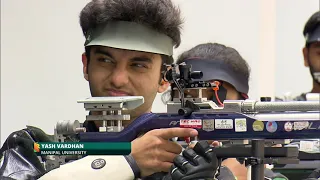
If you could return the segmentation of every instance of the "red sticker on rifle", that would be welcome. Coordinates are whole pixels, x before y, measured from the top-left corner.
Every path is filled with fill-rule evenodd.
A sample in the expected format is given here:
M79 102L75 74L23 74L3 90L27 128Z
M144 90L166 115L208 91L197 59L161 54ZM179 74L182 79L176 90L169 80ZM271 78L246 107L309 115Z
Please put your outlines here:
M202 128L202 120L200 119L181 119L180 122L180 127L183 128L196 128L198 129Z

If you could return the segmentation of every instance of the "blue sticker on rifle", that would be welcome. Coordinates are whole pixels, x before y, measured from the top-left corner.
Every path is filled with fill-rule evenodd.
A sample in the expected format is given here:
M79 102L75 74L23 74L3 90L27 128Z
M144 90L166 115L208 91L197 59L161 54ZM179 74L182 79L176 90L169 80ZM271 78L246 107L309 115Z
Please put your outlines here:
M266 125L266 128L268 132L274 133L277 129L277 123L274 121L268 121Z

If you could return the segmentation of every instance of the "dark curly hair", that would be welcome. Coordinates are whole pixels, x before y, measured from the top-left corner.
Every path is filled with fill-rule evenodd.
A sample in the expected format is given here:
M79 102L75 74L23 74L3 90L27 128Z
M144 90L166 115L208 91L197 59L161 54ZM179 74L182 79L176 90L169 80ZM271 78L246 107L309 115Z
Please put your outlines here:
M80 14L80 25L85 36L89 29L97 27L98 25L106 23L110 21L128 21L133 22L140 23L168 36L171 37L176 48L181 44L180 30L182 22L180 18L180 10L174 6L171 0L91 0L83 9Z

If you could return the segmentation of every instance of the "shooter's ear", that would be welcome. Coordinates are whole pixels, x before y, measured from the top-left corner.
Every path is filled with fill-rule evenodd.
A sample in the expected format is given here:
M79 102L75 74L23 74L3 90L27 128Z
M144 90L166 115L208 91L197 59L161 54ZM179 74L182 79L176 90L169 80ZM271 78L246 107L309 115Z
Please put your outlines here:
M83 53L82 56L83 70L83 74L85 79L88 81L88 66L87 68L88 64L88 60L87 57L85 53Z
M302 50L304 59L304 65L305 67L309 67L308 54L308 48L304 47Z

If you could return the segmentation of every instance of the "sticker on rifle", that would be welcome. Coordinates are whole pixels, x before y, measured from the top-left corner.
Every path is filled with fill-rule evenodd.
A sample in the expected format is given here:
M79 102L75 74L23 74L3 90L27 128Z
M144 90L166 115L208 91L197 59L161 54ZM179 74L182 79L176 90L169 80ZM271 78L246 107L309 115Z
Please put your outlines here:
M268 121L266 125L266 128L268 132L273 133L277 130L277 123L274 121Z
M302 130L308 128L309 124L309 122L307 121L303 121L305 122L294 122L293 127L294 130Z
M238 118L240 119L235 119L235 132L245 132L247 131L247 127L246 120L245 118Z
M203 125L202 129L205 131L213 131L214 129L214 119L207 119L203 120Z
M181 119L180 122L180 127L183 128L194 128L201 129L202 127L202 120L200 119Z
M293 128L293 124L290 122L286 122L284 125L284 130L288 132L291 132Z
M252 127L254 132L255 131L263 131L264 129L264 123L262 121L257 120L253 123Z
M233 129L233 120L231 119L215 119L215 129Z
M315 141L300 141L300 146L299 150L302 151L307 152L311 152L315 150Z

